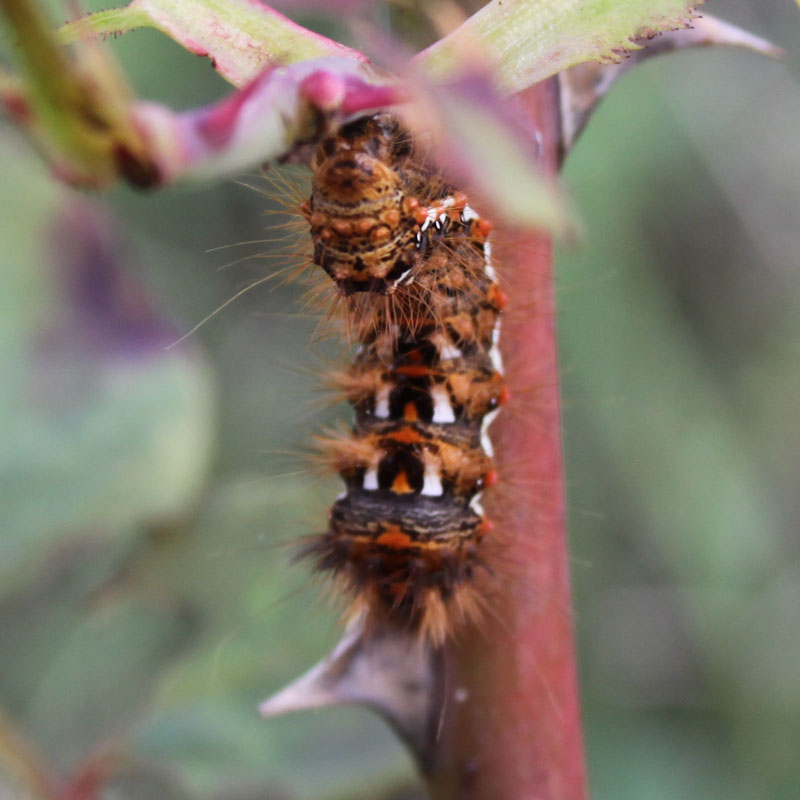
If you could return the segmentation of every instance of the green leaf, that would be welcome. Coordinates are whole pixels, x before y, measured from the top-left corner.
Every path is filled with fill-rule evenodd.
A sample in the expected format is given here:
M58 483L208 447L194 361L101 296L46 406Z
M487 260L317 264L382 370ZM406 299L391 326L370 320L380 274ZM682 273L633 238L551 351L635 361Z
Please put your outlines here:
M367 60L362 54L300 26L263 3L246 0L133 0L127 7L95 13L61 28L62 42L69 43L89 34L120 34L142 27L153 27L165 33L192 53L209 57L218 72L236 86L244 86L266 67L323 57L342 56L361 61Z
M659 31L683 27L689 23L696 3L688 0L537 0L493 0L453 32L418 55L416 59L419 66L437 81L448 79L461 72L488 67L495 76L499 89L512 94L575 64L587 61L617 61L627 51L640 48L632 40L650 37Z
M74 595L68 581L61 581L44 596L0 605L0 619L12 645L0 657L3 669L1 690L6 701L14 704L23 729L47 757L47 763L73 769L91 750L124 740L141 717L167 667L186 651L195 633L194 621L179 608L166 609L138 604L121 604L103 614L88 614Z
M458 152L466 184L476 187L480 196L488 201L494 213L508 225L535 228L563 236L574 234L577 226L574 211L554 181L547 179L537 161L535 151L524 131L513 125L502 115L502 98L488 98L483 95L471 96L468 91L459 91L457 87L447 87L435 93L437 105L448 134L446 151Z
M289 719L264 721L257 712L258 700L316 662L338 637L336 621L344 608L309 578L307 564L289 565L303 537L318 529L337 490L335 479L321 484L303 474L268 478L247 473L213 488L191 534L162 540L151 538L125 572L135 575L139 597L180 596L203 628L195 650L172 669L158 696L157 705L133 743L142 759L176 768L206 790L201 794L229 798L237 796L230 785L270 781L259 797L286 796L329 800L367 796L369 784L384 785L390 779L411 773L409 760L384 724L361 709L340 709L325 715L303 714Z
M136 163L138 172L143 175L150 171L146 156L146 144L128 117L130 98L126 84L110 55L99 42L84 41L70 52L62 47L41 10L33 0L0 0L0 8L18 38L24 82L4 74L0 79L0 98L27 134L31 136L57 174L72 184L96 188L106 185L118 176L118 157L122 152L130 164Z

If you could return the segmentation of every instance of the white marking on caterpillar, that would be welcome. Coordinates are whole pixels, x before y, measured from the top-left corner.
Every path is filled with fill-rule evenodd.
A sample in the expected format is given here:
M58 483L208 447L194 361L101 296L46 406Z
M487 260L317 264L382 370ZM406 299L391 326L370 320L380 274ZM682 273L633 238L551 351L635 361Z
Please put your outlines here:
M452 360L462 357L462 351L456 346L451 344L447 338L441 333L435 333L428 338L437 349L439 355L442 360Z
M394 283L397 285L407 281L408 282L414 278L409 276L412 271L413 267L405 271L398 277Z
M431 464L427 464L425 470L423 487L421 491L421 495L435 497L443 496L443 487L438 466Z
M443 360L453 360L462 357L462 351L456 346L449 344L444 344L440 349L440 355Z
M481 426L481 447L490 458L494 458L494 449L489 434L488 430L498 413L500 409L494 409L483 418Z
M423 232L433 223L435 222L437 214L435 209L430 209L427 214L425 220L420 227L420 231Z
M484 272L489 279L496 282L498 278L497 274L493 266L492 262L491 245L490 241L486 241L483 246L485 261Z
M465 223L476 220L480 218L479 214L473 209L468 205L466 205L462 213L461 217L461 221Z
M392 388L391 384L382 384L376 393L374 413L375 417L382 419L388 419L390 415L390 408L389 401Z
M447 424L455 422L456 418L447 392L442 386L435 386L431 388L430 394L433 401L433 411L432 422L439 424Z
M499 346L500 336L500 322L499 318L492 332L492 345L489 350L489 356L493 367L498 373L503 374L504 372L504 366L501 353Z
M478 492L473 496L469 502L469 505L471 509L481 516L483 516L485 512L482 503L482 492Z
M363 484L363 489L366 491L375 491L379 488L377 467L371 467L364 473Z

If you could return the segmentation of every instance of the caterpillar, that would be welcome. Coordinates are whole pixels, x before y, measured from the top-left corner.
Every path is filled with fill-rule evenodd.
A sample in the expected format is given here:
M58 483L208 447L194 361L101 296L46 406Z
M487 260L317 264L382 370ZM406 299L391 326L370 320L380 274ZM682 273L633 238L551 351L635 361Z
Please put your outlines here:
M470 207L466 195L445 182L397 118L385 113L355 120L320 142L311 160L313 189L300 210L310 226L314 264L326 272L348 304L349 323L358 347L352 365L335 380L354 411L354 424L349 434L322 438L322 449L341 476L346 488L330 510L328 530L305 545L303 552L321 573L331 573L369 623L389 623L440 643L463 622L480 615L481 594L475 585L478 571L489 570L480 545L492 528L481 506L481 493L497 480L488 428L500 405L508 399L498 348L499 316L507 301L491 263L490 224Z

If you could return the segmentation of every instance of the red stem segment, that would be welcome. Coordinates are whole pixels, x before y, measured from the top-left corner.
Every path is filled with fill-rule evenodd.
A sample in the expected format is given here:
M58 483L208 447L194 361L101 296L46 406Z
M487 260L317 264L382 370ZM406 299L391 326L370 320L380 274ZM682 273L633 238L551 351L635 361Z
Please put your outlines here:
M527 233L497 235L496 259L511 291L510 311L503 321L502 346L513 398L491 429L508 492L495 494L496 539L502 543L491 599L492 613L481 626L445 651L445 704L429 787L433 800L586 800L586 788L574 652L565 521L564 487L551 242L548 238ZM560 137L557 86L552 80L531 88L520 99L542 147L542 163L547 172L555 174Z

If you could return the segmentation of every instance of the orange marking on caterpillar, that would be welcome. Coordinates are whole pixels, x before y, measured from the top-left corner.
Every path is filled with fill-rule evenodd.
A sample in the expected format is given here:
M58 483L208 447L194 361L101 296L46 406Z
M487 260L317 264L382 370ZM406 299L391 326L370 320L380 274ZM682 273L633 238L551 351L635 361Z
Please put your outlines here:
M393 373L397 375L404 375L410 377L426 377L431 374L431 369L426 365L421 364L417 365L406 365L393 368Z
M371 231L370 236L371 241L376 243L386 241L391 237L391 230L386 226L377 226Z
M412 402L408 402L404 407L404 412L403 417L405 422L413 422L419 420L419 415L418 410L416 404Z
M407 549L414 544L409 535L397 527L393 527L385 532L375 539L375 544L397 550Z
M400 223L401 219L400 212L396 209L389 209L383 213L382 218L384 222L391 226L395 226Z
M374 224L373 220L369 218L364 218L357 220L354 224L355 231L360 234L363 235L367 234L372 228Z
M383 438L399 443L406 444L417 444L424 440L417 430L410 426L407 426L395 431L383 435Z
M466 194L462 192L457 192L453 194L453 208L462 213L466 207L468 203L468 198Z
M487 298L491 305L499 311L503 310L508 305L508 295L501 289L499 285L495 283L490 287Z
M422 225L428 217L428 213L429 209L422 207L416 206L413 212L413 216L415 220L418 225Z
M409 494L415 491L409 482L407 474L405 470L401 470L396 476L392 484L391 489L395 494Z
M480 218L473 224L473 234L482 241L486 241L491 233L493 226L489 220L484 218Z

